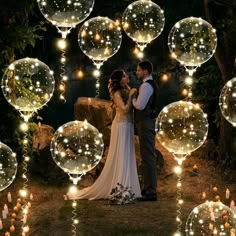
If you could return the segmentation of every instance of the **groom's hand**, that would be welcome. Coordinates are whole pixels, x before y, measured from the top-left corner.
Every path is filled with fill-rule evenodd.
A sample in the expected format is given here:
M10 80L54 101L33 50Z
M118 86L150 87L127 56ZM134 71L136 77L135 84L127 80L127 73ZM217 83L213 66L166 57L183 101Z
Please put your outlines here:
M137 89L136 88L132 88L130 91L129 95L133 98L136 98L137 96Z

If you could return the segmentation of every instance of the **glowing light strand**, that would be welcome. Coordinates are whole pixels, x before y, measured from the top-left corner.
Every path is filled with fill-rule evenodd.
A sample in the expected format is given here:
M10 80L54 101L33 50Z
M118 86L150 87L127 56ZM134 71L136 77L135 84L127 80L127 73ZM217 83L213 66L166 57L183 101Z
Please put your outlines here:
M99 78L97 78L95 88L96 86L96 91L95 98L99 98L100 93L99 90L100 87Z
M178 180L177 178L177 186L176 199L176 203L177 211L176 209L177 214L176 218L177 224L177 232L180 236L181 234L182 222L181 218L182 212L181 213L182 209L181 204L182 199L180 198L182 198L182 194L181 190L182 182L181 173L178 173L177 176Z
M66 52L64 48L61 48L61 66L60 68L62 72L60 74L60 81L59 85L60 97L59 95L60 99L64 102L62 103L66 103L66 100L64 94L65 94L66 86L65 82L67 81L66 71L65 66L66 59L65 54Z
M74 200L73 199L72 206L72 219L71 217L72 223L72 236L76 236L76 232L77 226L75 226L79 223L77 217L77 202Z
M27 221L28 207L26 197L27 199L28 193L28 185L29 181L27 175L28 167L28 163L27 163L30 159L30 157L28 155L29 146L28 131L27 133L28 127L28 123L25 123L26 130L24 130L23 147L23 161L22 165L23 173L22 172L23 185L22 189L20 191L20 195L22 198L22 229L23 233L27 233L29 230L29 226L27 225Z
M95 89L96 89L95 98L98 98L100 93L99 88L100 90L100 81L99 83L100 79L101 71L97 69L93 71L93 74L96 80Z
M183 204L182 195L182 176L181 178L182 170L182 164L183 162L189 154L190 153L188 153L184 155L180 155L180 156L173 153L174 159L177 161L178 165L175 169L175 172L177 176L177 182L176 199L176 211L177 215L176 218L177 226L177 230L175 234L177 236L181 236L182 223L183 223L181 219L182 212L182 208L181 205Z

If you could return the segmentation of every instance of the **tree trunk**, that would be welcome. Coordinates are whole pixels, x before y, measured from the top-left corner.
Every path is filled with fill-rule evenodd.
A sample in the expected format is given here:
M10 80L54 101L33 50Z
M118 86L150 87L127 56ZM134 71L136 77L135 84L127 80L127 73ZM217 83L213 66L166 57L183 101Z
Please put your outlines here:
M230 33L232 29L229 23L233 21L233 17L235 5L235 0L204 0L204 4L207 21L212 24L213 27L217 29L217 34L218 38L216 51L214 55L216 61L221 73L222 78L225 83L232 78L233 74L234 62L234 53L230 46ZM222 161L229 158L233 158L235 155L235 151L232 147L232 140L234 133L234 129L231 124L226 121L222 115L221 120L220 132L219 145L219 157ZM217 13L219 13L224 11L224 15L220 17ZM223 28L222 22L226 23Z

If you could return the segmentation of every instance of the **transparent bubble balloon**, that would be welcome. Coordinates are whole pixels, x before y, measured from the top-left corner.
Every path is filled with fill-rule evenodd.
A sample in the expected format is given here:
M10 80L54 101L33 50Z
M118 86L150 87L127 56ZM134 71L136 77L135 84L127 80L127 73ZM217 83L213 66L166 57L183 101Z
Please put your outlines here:
M183 63L189 71L194 70L199 66L209 60L213 55L216 49L217 43L217 39L216 30L206 21L200 18L193 17L189 17L181 20L174 25L169 34L168 40L168 44L172 57L179 61L182 65Z
M4 95L6 99L9 103L23 114L33 113L39 109L47 103L51 98L53 94L55 83L53 73L46 64L36 59L29 58L25 58L16 61L10 65L9 65L4 74L2 79L1 86Z
M0 142L0 191L2 191L8 187L14 180L16 176L17 168L17 161L15 153L6 145L4 143Z
M230 236L235 235L236 229L236 219L235 215L232 210L221 202L206 202L194 208L188 217L186 224L186 235L189 236L195 235L202 236L214 235L225 236Z
M229 122L234 126L236 126L236 77L227 82L223 88L221 92L219 100L219 104L221 111L222 114L228 122Z
M80 47L84 54L88 56L94 63L97 67L99 69L103 62L114 55L119 49L121 45L122 40L121 27L117 26L115 22L110 19L106 17L94 17L85 22L80 29L78 36L78 42Z
M57 165L72 177L72 179L84 174L94 168L99 162L102 157L103 151L104 146L102 136L94 126L85 121L73 121L65 124L58 128L58 129L55 133L51 143L51 153L53 158Z
M179 101L170 104L162 109L162 111L160 112L156 121L156 125L157 137L160 142L167 150L176 155L184 155L189 154L198 148L203 144L206 139L208 132L208 124L207 117L204 113L200 107L190 102L183 101Z
M156 4L151 1L146 1L140 0L132 3L127 7L123 14L122 21L123 28L126 33L130 38L136 42L138 47L142 50L146 47L146 45L156 38L160 35L164 27L165 22L164 11Z
M52 24L62 28L63 29L59 30L62 34L64 33L63 38L65 38L67 33L68 33L67 29L75 26L80 23L87 18L90 14L93 8L94 4L94 0L37 0L39 7L40 10L46 19L52 23Z

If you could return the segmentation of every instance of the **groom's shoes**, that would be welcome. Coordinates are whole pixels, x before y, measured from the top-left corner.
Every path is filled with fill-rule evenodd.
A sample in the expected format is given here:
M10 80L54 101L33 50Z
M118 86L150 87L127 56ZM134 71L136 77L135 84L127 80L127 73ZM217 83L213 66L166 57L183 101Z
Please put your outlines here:
M157 195L155 193L151 193L147 194L146 193L142 191L142 197L136 199L139 201L157 201Z

